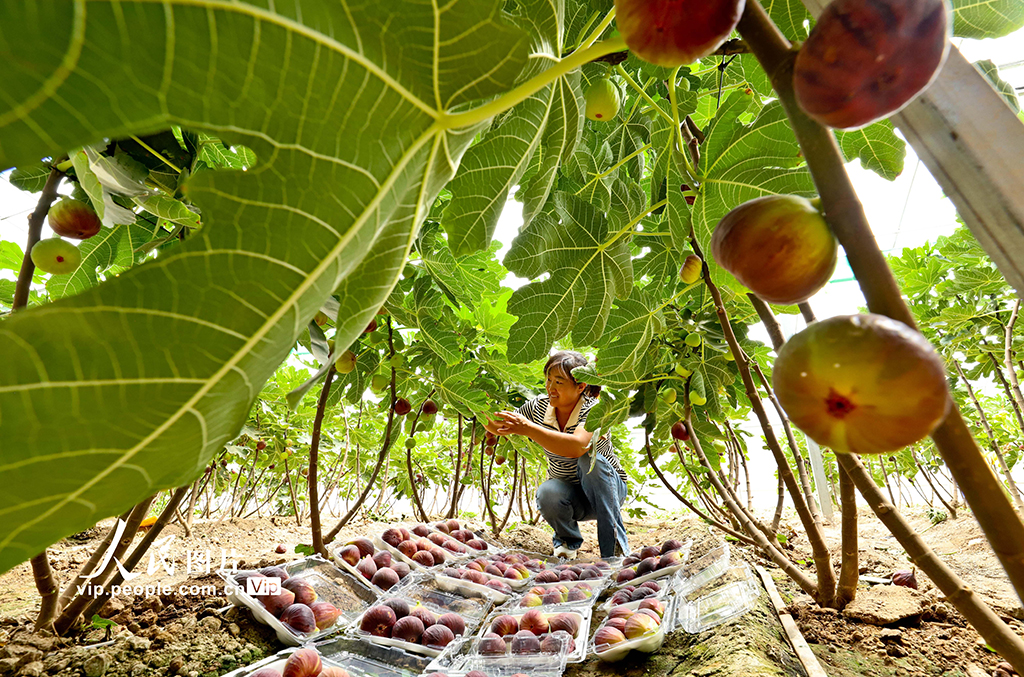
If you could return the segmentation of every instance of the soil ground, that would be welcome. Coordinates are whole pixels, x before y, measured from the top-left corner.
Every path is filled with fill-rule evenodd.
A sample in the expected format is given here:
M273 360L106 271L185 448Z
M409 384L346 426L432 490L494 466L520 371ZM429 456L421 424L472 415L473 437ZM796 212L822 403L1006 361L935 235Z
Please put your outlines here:
M268 628L254 621L246 609L227 608L219 576L185 571L187 552L209 552L212 570L220 566L221 548L238 554L241 569L293 560L294 546L308 540L308 524L299 528L293 518L279 517L245 520L197 522L189 539L177 525L170 525L161 536L175 536L167 547L168 559L177 563L173 576L160 569L151 576L144 572L132 584L215 586L216 594L172 594L116 597L100 614L118 624L108 629L93 628L66 639L28 633L39 601L27 562L0 576L0 675L110 677L151 675L218 676L283 649ZM995 669L1000 660L919 571L916 578L929 603L927 614L909 626L883 628L848 619L835 611L819 609L780 571L748 549L734 546L734 557L768 567L790 611L829 676L948 675L952 677L1006 676ZM691 675L705 677L732 675L805 675L782 635L780 623L764 594L756 607L742 618L699 635L673 632L655 654L632 653L620 663L605 664L593 659L568 668L569 677L600 675ZM942 558L1005 618L1016 632L1024 635L1024 611L970 514L933 526L923 514L910 516L912 523ZM860 561L862 575L886 577L896 570L910 568L902 549L875 518L865 510L860 519ZM694 519L683 516L669 520L627 522L632 547L660 543L669 538L693 537L695 549L712 547L720 538ZM54 545L50 550L54 572L64 586L102 539L108 522ZM550 552L549 532L544 528L519 524L494 539L502 544L539 552ZM350 525L338 536L338 542L381 531L385 525L371 522ZM811 562L806 540L791 529L788 544L793 559ZM586 543L580 554L581 559L597 558L594 524L583 524ZM839 521L825 528L838 567ZM276 554L276 546L283 545L288 555Z

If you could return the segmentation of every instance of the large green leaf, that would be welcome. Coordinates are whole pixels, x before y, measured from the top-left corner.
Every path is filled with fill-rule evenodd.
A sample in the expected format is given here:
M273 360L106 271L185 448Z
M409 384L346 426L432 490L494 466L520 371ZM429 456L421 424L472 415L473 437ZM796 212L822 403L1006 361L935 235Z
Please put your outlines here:
M902 173L906 152L906 142L896 136L892 124L889 120L884 120L859 130L847 132L837 131L836 135L845 159L851 161L856 158L860 160L863 167L872 171L884 178L891 181Z
M1024 4L1016 0L953 0L954 18L953 28L955 36L979 39L1001 37L1021 28L1024 24Z
M510 89L528 61L527 34L503 22L497 2L460 0L440 6L422 1L341 3L308 0L282 4L139 2L73 4L52 1L0 5L0 59L5 65L0 114L0 167L19 166L64 149L179 125L251 148L259 161L246 172L200 172L187 186L189 198L203 211L204 227L184 245L81 294L13 316L0 325L0 349L6 365L0 377L0 473L0 572L38 553L45 545L121 511L157 490L189 483L240 428L260 387L286 355L328 295L337 290L341 318L336 339L339 350L359 335L398 279L421 219L480 128L448 113Z

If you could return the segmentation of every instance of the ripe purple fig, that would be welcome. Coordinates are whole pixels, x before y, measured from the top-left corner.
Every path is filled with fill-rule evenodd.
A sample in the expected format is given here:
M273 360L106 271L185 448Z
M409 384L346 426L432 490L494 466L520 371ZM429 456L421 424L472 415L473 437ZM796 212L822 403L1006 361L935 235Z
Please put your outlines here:
M64 198L52 205L48 213L48 223L53 232L60 236L82 240L90 238L98 233L102 224L92 206L82 201L68 198Z
M372 541L366 538L358 538L349 542L348 544L354 545L360 550L360 558L372 556L375 551Z
M396 528L390 528L385 530L381 536L381 540L393 547L397 547L404 540L400 530Z
M268 667L264 667L254 672L246 677L281 677L281 672L274 668Z
M402 618L409 615L410 611L410 608L407 602L401 598L391 598L383 602L384 605L390 607L395 613L397 618Z
M611 618L607 620L605 626L614 628L620 632L624 632L625 628L626 618L622 617L616 618Z
M631 52L649 63L666 67L687 65L714 52L737 26L745 4L744 0L615 0L616 24Z
M514 655L528 655L540 653L540 640L534 633L524 630L515 633L510 643L511 653Z
M352 566L356 566L361 558L361 552L357 546L351 544L345 546L339 551L339 555L344 561Z
M660 600L652 598L646 598L639 603L638 610L648 609L654 611L659 617L663 617L665 609L663 604Z
M277 566L269 566L260 570L261 574L268 577L274 577L278 578L283 582L289 578L289 575L284 568Z
M323 630L333 626L341 615L341 611L329 602L323 601L313 602L310 608L314 616L316 628L319 630Z
M436 414L438 410L436 403L428 399L422 404L421 409L422 414L428 416Z
M425 629L423 623L419 618L412 616L405 616L397 620L392 629L392 638L412 643L419 643Z
M561 630L565 631L572 636L575 636L580 627L579 618L576 614L572 613L563 612L554 615L548 618L548 628L551 633Z
M461 635L465 634L465 622L462 617L454 613L447 613L440 616L437 620L437 624L444 625L448 627L452 631L454 635Z
M435 625L437 621L437 616L431 611L424 606L418 605L410 610L409 615L419 618L423 623L425 628Z
M661 590L661 586L655 581L651 580L652 581L646 581L639 586L644 588L648 588L655 592L659 592Z
M478 551L483 551L488 549L488 544L481 539L474 538L467 542L466 545L471 548Z
M399 580L403 580L411 571L409 565L404 562L398 561L393 562L390 568L399 576Z
M842 129L860 128L897 112L929 86L937 75L949 51L951 21L947 3L943 0L875 0L867 3L854 0L837 0L826 6L799 52L794 65L793 87L798 104L808 115L824 125Z
M656 546L645 546L640 550L640 555L641 559L645 559L653 557L658 557L661 553L660 547Z
M538 609L530 609L524 615L519 618L518 625L520 630L528 630L539 636L548 632L549 624L548 618Z
M292 591L295 595L295 603L309 606L317 600L318 596L316 591L310 583L303 578L291 577L282 583L282 588Z
M412 533L420 537L427 537L431 533L430 529L425 525L419 524L412 528Z
M282 588L279 594L257 595L256 597L265 607L267 611L276 617L280 615L284 610L295 602L295 595L289 590Z
M669 539L664 542L661 547L660 552L662 555L666 554L671 551L679 550L683 548L684 544L680 541L676 539Z
M577 587L573 587L569 592L565 601L572 602L583 601L587 599L592 595L587 593L589 592Z
M317 677L320 673L323 666L319 653L315 649L309 648L304 648L296 651L289 656L285 663L282 673L282 677Z
M371 557L367 557L360 560L355 569L367 580L372 580L373 576L377 573L377 568Z
M504 581L493 579L487 581L484 585L506 595L512 594L512 589L510 585Z
M594 638L595 647L599 653L611 646L626 641L624 633L614 627L606 624L595 633Z
M637 564L636 569L636 576L643 576L654 571L656 569L657 561L657 557L647 557Z
M390 567L392 563L392 557L390 553L382 550L374 553L372 557L373 560L378 569Z
M651 596L656 593L649 588L646 588L641 586L630 593L630 601L636 601L644 599Z
M679 551L672 551L660 556L657 560L656 569L660 570L665 568L680 565L683 561Z
M634 611L625 606L614 606L609 611L607 615L608 619L617 618L627 618L633 615Z
M305 604L296 603L287 607L282 613L280 617L281 622L295 631L300 634L307 634L316 631L316 620L313 611Z
M388 590L398 584L400 579L398 575L393 569L385 567L377 570L370 579L372 584L384 590Z
M634 579L636 576L636 572L631 569L622 569L616 576L616 582L621 583Z
M396 399L393 409L395 414L400 416L404 416L410 412L412 407L408 400L402 398Z
M386 637L390 637L392 632L393 627L397 621L395 613L390 607L382 604L374 606L367 610L362 617L360 624L360 629L375 636Z
M893 585L911 588L917 590L918 589L918 584L914 570L904 570L900 571L896 571L893 575L892 580Z
M519 631L519 622L515 617L508 615L501 615L494 619L491 624L490 631L502 637L512 635Z
M505 642L502 636L493 632L489 632L482 637L478 645L478 650L481 655L505 655L507 647Z
M425 628L422 637L422 645L432 648L442 648L446 646L455 639L455 635L449 627L440 624L436 624Z

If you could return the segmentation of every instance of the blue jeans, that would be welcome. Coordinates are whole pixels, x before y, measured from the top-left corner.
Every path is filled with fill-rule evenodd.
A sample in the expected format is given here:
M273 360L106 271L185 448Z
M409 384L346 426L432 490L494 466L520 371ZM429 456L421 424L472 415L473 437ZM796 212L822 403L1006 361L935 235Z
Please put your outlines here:
M577 470L578 485L558 479L549 479L542 483L537 492L537 505L543 517L554 530L553 543L555 547L562 545L570 549L579 549L584 541L578 525L579 521L596 520L601 557L613 557L617 543L623 554L629 553L628 540L620 508L626 500L627 487L625 483L601 454L591 472L591 451L578 459Z

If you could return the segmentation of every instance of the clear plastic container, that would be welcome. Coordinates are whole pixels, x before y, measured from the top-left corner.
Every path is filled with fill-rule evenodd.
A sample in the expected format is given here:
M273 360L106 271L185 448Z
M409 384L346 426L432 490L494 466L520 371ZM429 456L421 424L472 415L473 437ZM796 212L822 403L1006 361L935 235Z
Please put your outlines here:
M347 630L347 634L372 643L400 648L406 651L432 657L440 656L445 647L433 647L396 638L376 635L361 629L363 617L390 599L400 599L405 601L411 609L420 606L428 610L436 617L452 612L461 618L465 626L464 632L456 634L456 639L460 636L470 637L491 608L491 600L470 599L440 591L432 591L411 587L399 595L387 596L380 599L379 603L368 609L350 624Z
M646 581L636 586L632 586L632 582L619 588L599 607L605 612L616 606L629 603L642 601L643 597L633 597L631 593L628 600L617 600L616 596L628 591L632 593L631 587L636 588L651 588L654 592L646 596L662 600L674 592L671 581L661 581L653 580ZM656 586L658 590L653 590L652 586Z
M673 582L674 589L681 595L687 595L719 577L729 568L730 560L730 546L725 543L707 552L704 556L688 563L677 572Z
M396 647L392 647L366 642L356 638L343 635L338 635L317 643L313 646L325 657L331 661L342 662L342 657L353 656L367 660L369 665L383 666L380 673L386 677L405 677L432 672L435 658L408 652Z
M443 590L467 597L486 597L492 600L497 604L503 604L516 595L509 584L509 592L498 590L487 585L457 578L439 572L434 575L437 586Z
M506 606L512 609L526 609L534 607L561 606L577 606L592 607L608 584L608 580L603 578L594 580L572 581L562 581L551 583L540 583L534 582L530 588L524 591L523 597L514 598ZM548 597L552 591L558 591L562 593L557 600ZM586 596L582 598L569 600L570 595L577 597L580 593ZM532 599L529 595L535 595L540 600ZM573 589L581 591L573 594Z
M548 675L560 675L565 669L571 643L568 633L562 631L545 637L543 643L539 637L531 635L521 640L511 635L504 637L498 647L489 639L478 638L473 642L467 658L459 668L458 673L463 674L472 670L477 670L491 677L508 676L520 673L525 673L533 676Z
M463 530L471 531L475 539L484 543L486 547L482 549L477 549L470 546L463 542L466 547L468 555L474 557L502 551L504 549L489 542L479 533L469 528L465 522L459 520L455 520ZM441 533L447 536L452 532L446 532L436 528L437 522L428 524L420 523L416 524L413 528L423 526L431 532Z
M349 672L351 677L416 677L419 673L392 667L379 662L353 655L348 655L343 653L329 656L319 651L318 647L312 647L320 653L322 667L330 666L342 668ZM251 665L227 673L224 677L246 677L264 668L275 670L281 675L288 658L300 648L289 648Z
M718 585L713 582L704 585L712 589L704 594L699 594L703 588L692 593L688 597L678 596L673 628L681 628L691 634L699 633L730 621L744 614L752 608L761 591L760 585L747 563L728 569L728 582Z
M654 631L632 639L628 638L613 644L600 643L598 633L607 626L610 619L605 619L597 629L591 639L592 650L599 659L606 662L615 662L624 658L630 651L635 650L647 653L657 651L663 644L667 633L674 628L674 598L668 597L662 599L656 599L662 606L661 622ZM643 600L615 606L625 608L635 612L640 608Z
M299 646L307 642L318 640L342 629L378 598L377 594L368 586L363 578L340 569L318 555L313 555L281 566L291 577L299 577L309 582L317 593L317 601L328 601L341 611L341 615L333 626L308 634L299 633L283 623L266 609L263 603L247 593L244 585L238 585L235 576L236 572L221 570L217 572L226 582L225 590L228 600L237 606L248 606L256 620L273 628L282 643L291 646Z
M365 585L371 588L378 596L390 594L394 594L400 588L407 584L409 578L414 568L410 564L410 573L402 577L399 573L399 579L397 583L390 588L384 588L368 579L356 568L340 557L340 548L331 551L332 557L335 564L357 578L365 582Z
M493 612L482 623L478 632L479 638L492 631L492 623L500 616L508 615L515 619L518 625L525 614L538 611L547 619L559 613L566 613L572 615L577 623L577 630L573 637L574 647L567 653L566 662L571 663L581 662L585 659L587 651L587 643L592 613L592 607L552 607L525 609L500 610ZM502 631L501 636L515 633Z
M620 569L612 578L613 584L617 587L622 587L626 585L632 585L636 586L647 581L672 576L685 567L692 544L692 539L688 539L683 545L683 547L671 552L678 552L678 563L665 566L636 576L640 562ZM622 581L618 580L620 572L630 570L634 572L634 578ZM658 558L667 556L672 553L666 553Z

